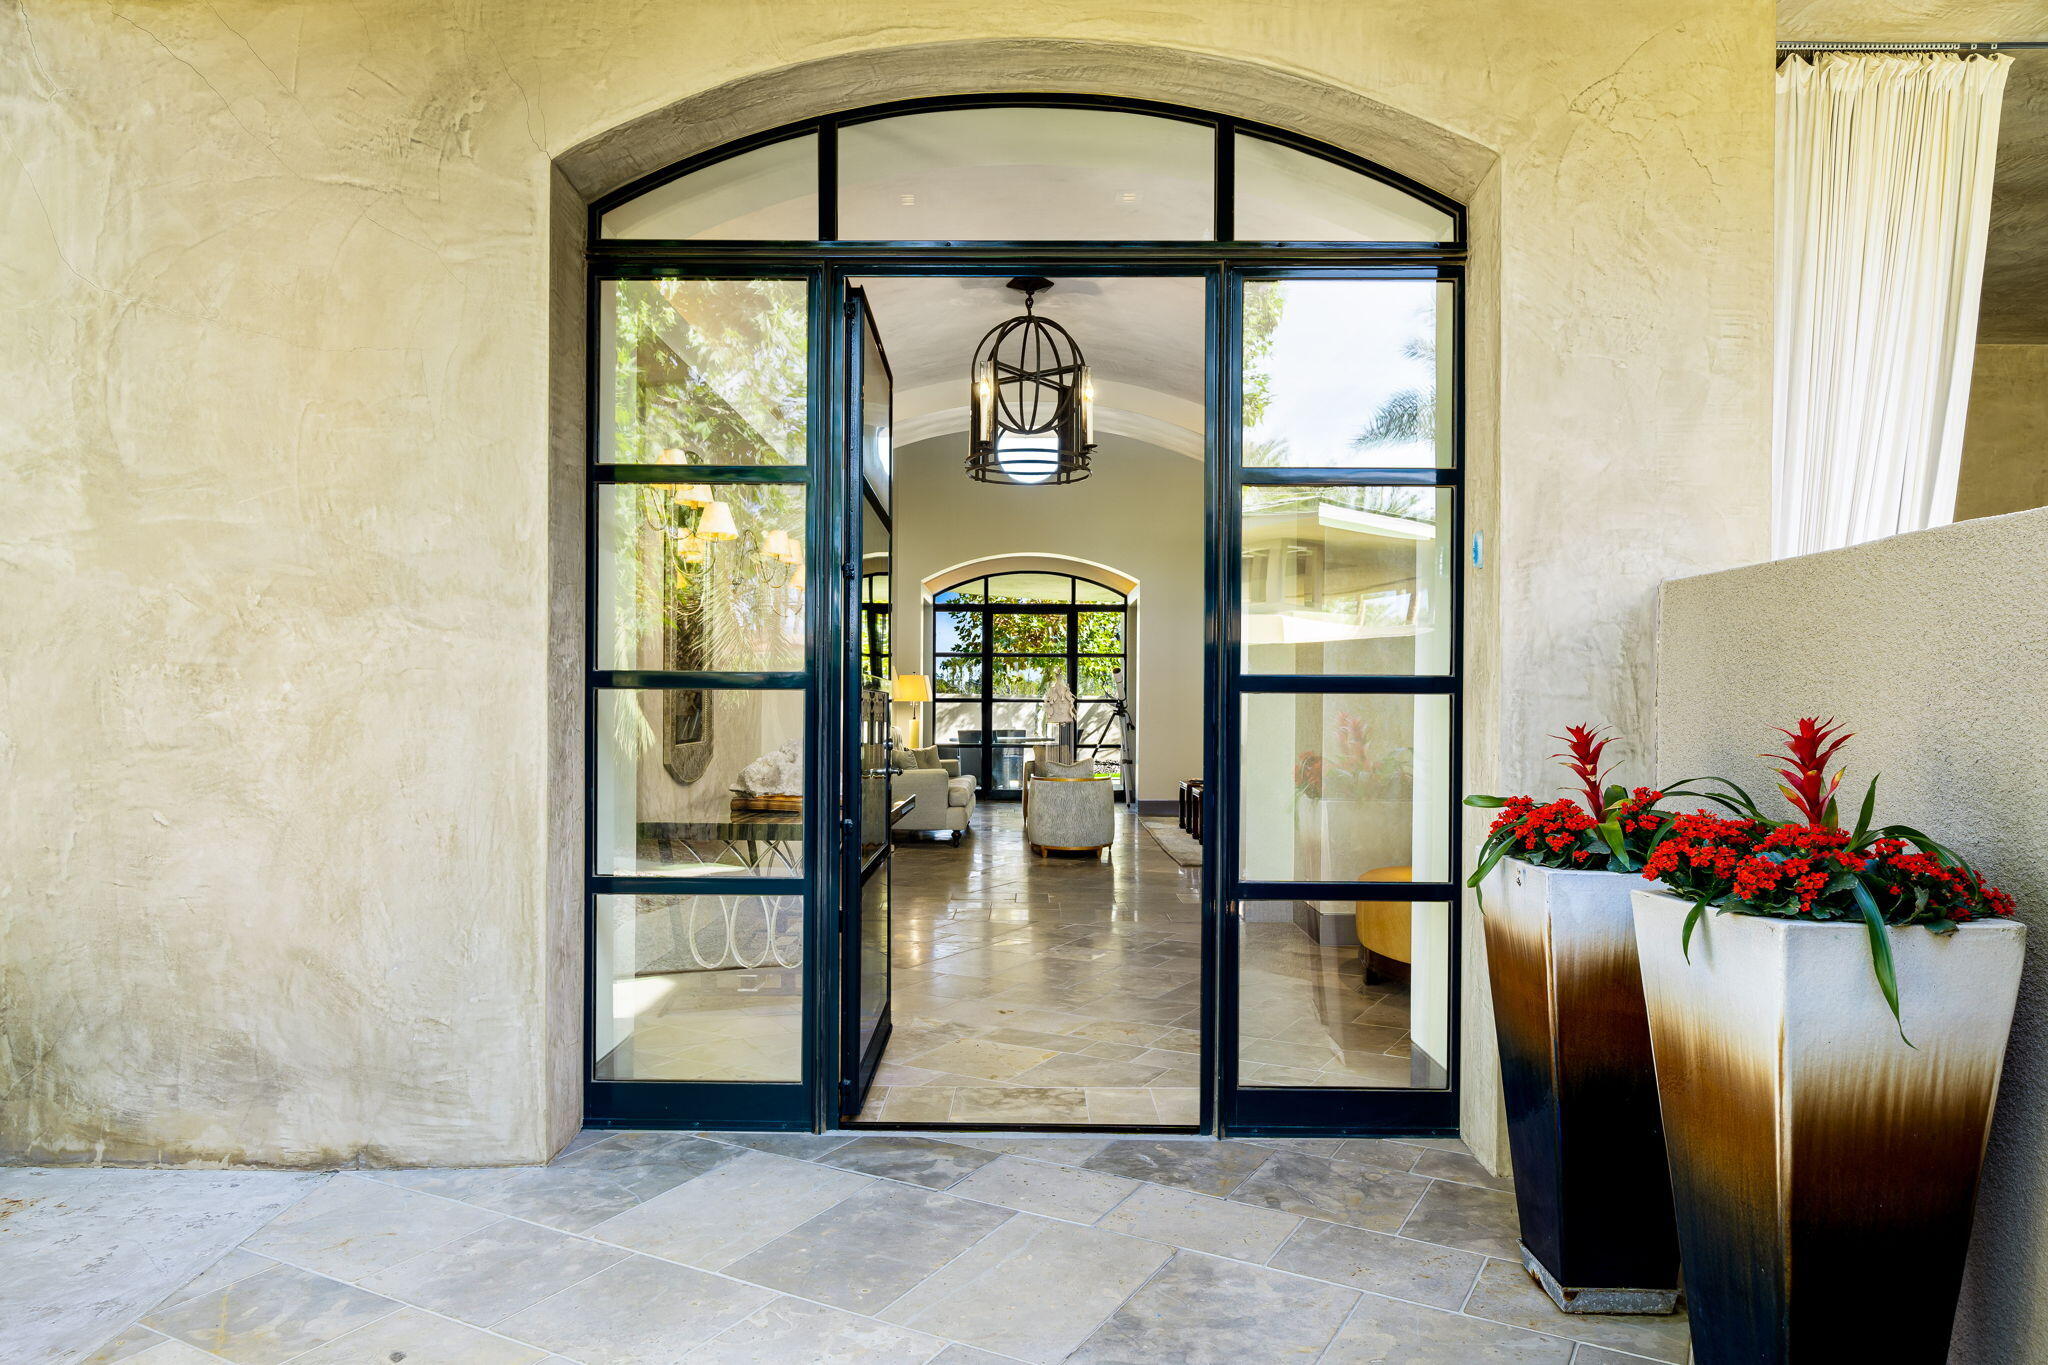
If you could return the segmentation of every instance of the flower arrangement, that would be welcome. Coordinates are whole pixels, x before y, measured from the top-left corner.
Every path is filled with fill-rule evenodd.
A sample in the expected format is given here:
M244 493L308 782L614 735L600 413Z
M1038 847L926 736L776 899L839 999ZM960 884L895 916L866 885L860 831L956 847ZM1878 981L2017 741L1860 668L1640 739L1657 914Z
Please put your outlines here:
M1781 752L1763 756L1779 765L1780 790L1797 815L1794 821L1770 820L1738 785L1718 778L1726 793L1699 793L1730 812L1728 817L1705 812L1677 815L1657 832L1642 865L1642 876L1660 882L1693 905L1683 924L1682 945L1688 952L1692 934L1707 909L1768 917L1818 921L1859 921L1867 927L1875 975L1896 1020L1899 1014L1898 990L1887 927L1917 924L1944 935L1975 919L2011 917L2015 902L1940 843L1905 825L1873 826L1877 779L1870 780L1853 827L1842 828L1836 797L1845 771L1828 772L1828 764L1851 737L1834 721L1802 717L1785 735Z
M1412 791L1412 748L1376 745L1366 722L1348 712L1339 712L1332 720L1332 738L1327 754L1308 749L1298 753L1294 769L1294 784L1297 795L1311 798L1336 797L1403 799Z
M1553 755L1577 781L1580 795L1540 803L1532 796L1468 796L1466 806L1500 810L1480 847L1468 885L1477 891L1499 860L1510 855L1540 866L1578 870L1631 872L1640 870L1673 816L1658 805L1669 796L1691 794L1684 782L1665 790L1607 784L1613 767L1605 765L1605 752L1612 739L1595 727L1573 725L1554 737L1565 744L1565 752Z

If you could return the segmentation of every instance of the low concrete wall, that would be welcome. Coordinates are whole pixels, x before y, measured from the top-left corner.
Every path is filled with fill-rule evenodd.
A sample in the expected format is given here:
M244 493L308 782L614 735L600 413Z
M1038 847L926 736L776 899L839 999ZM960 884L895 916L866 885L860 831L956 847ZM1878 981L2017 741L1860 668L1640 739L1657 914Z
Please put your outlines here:
M1772 785L1756 755L1771 746L1773 726L1803 715L1835 716L1856 733L1843 755L1855 790L1880 773L1880 818L1921 827L1950 843L2014 896L2037 937L2048 928L2048 580L2048 508L1962 523L1842 550L1668 582L1662 591L1658 659L1658 756L1662 781L1699 773L1727 774L1755 793ZM2048 1104L2048 951L2038 937L2028 955L1951 1361L2048 1362L2048 1139L2038 1119Z

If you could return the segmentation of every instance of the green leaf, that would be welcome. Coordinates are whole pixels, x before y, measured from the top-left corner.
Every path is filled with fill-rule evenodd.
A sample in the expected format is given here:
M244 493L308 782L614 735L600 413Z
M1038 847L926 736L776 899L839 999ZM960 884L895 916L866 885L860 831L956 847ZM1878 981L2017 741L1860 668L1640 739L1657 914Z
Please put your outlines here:
M1611 819L1595 827L1595 831L1611 850L1613 858L1620 866L1618 870L1626 872L1634 870L1628 859L1623 835L1618 820Z
M1475 891L1475 902L1483 915L1484 911L1482 883L1484 879L1512 847L1511 841L1504 840L1489 851L1483 850L1479 862L1466 884Z
M1508 799L1502 797L1482 795L1468 795L1464 800L1463 804L1470 807L1488 809L1493 809L1505 807Z
M1612 805L1627 799L1628 795L1627 788L1619 784L1610 784L1604 790L1603 799L1606 804Z
M1852 840L1852 847L1860 846L1868 833L1873 814L1878 776L1873 776L1866 790L1860 809Z
M1903 1030L1895 965L1883 916L1867 887L1859 880L1853 888L1853 894L1863 915L1869 938L1873 969L1882 992L1893 1014L1902 1040L1910 1047L1914 1046Z
M1691 939L1707 908L1709 898L1700 898L1692 907L1683 923L1681 942L1682 955L1686 961L1690 962L1689 949Z
M1839 828L1839 813L1838 804L1835 798L1831 796L1824 810L1821 823L1828 828Z

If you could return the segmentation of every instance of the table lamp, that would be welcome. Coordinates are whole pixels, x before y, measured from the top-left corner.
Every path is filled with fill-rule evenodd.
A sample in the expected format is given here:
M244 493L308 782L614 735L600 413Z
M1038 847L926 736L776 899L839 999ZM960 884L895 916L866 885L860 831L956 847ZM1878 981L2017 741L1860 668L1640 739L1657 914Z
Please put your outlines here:
M911 722L911 749L921 747L921 727L922 705L932 700L931 681L927 675L901 674L895 677L892 692L892 702L907 704L913 707Z

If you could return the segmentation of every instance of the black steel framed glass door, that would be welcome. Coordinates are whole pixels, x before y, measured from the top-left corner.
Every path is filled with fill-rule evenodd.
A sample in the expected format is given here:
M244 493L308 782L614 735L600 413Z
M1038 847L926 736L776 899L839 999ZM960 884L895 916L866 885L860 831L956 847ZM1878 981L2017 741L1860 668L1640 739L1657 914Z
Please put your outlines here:
M1202 111L1094 95L964 95L838 112L759 132L653 172L590 205L586 757L587 1111L591 1123L783 1128L826 1126L856 1107L889 1032L887 854L889 738L872 682L892 676L890 574L865 571L893 527L888 488L860 471L882 449L861 397L880 363L846 282L888 275L1188 276L1205 280L1208 506L1202 1124L1204 1131L1442 1132L1455 1125L1460 498L1457 301L1465 249L1463 210L1420 184L1288 131ZM1027 149L1050 169L991 183L956 148ZM1087 658L1066 653L1070 684L1088 698Z
M860 837L846 840L849 855L842 898L840 1115L849 1118L859 1114L891 1034L891 828L897 816L890 781L896 758L890 718L890 581L892 574L892 381L881 342L863 294L852 289L846 307L843 429L848 436L844 475L848 487L858 490L846 524L849 568L857 568L860 591L848 594L847 667L852 714L846 731L854 747L847 766L855 778L846 798Z
M830 568L832 499L817 476L820 271L775 272L698 262L685 272L617 263L592 278L588 604L586 923L591 991L586 1004L587 1108L593 1122L808 1129L813 1123L816 952L811 951L815 873L837 825L824 775L839 766L818 740L819 587Z
M1457 1058L1460 481L1458 267L1239 270L1227 272L1212 578L1220 618L1208 854L1222 873L1217 1047L1222 1128L1242 1132L1410 1132L1455 1129Z

